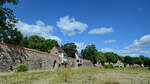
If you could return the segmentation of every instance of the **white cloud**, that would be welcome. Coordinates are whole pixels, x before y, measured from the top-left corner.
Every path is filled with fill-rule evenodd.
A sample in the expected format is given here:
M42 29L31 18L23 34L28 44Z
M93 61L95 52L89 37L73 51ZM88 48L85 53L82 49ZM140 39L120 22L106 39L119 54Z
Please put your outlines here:
M75 42L75 44L77 47L78 52L81 52L82 49L85 49L86 46L87 45L81 42L77 43L79 42Z
M104 43L112 43L116 42L116 40L104 40Z
M127 48L137 48L146 46L150 46L150 34L146 35L145 35L138 40L134 40L134 41L131 45L126 47Z
M99 51L106 52L117 52L113 49L109 48L103 48Z
M146 50L142 49L142 48L150 46L150 33L149 35L145 35L138 40L134 40L132 44L123 48L122 50L117 50L109 48L103 48L99 51L108 52L113 52L123 56L127 56L127 55L135 57L136 56L142 55L149 56L150 56L150 50Z
M88 32L90 34L104 34L114 32L113 28L112 27L108 28L104 27L100 27L102 28L97 28L93 29Z
M59 21L56 22L58 27L60 28L62 33L65 35L70 36L74 35L78 33L80 34L85 31L88 26L88 25L81 22L75 20L75 18L69 18L69 16L64 16L66 17L61 17Z
M16 24L16 28L17 27L20 32L21 30L21 33L25 36L38 35L44 37L46 39L53 39L59 41L57 42L61 42L61 39L59 37L51 35L51 31L52 32L54 27L50 25L45 25L42 21L38 21L34 24L28 24L24 22L20 21Z

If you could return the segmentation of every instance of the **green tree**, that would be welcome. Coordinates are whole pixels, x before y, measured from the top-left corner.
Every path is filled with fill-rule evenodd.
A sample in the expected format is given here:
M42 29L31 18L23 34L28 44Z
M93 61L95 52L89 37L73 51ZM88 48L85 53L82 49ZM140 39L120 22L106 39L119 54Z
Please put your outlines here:
M25 47L29 48L34 49L45 52L50 52L51 49L55 46L59 47L59 45L57 41L49 39L45 40L45 38L35 35L31 36L29 38L27 37L24 38L22 42L22 45Z
M144 64L144 66L150 66L150 58L146 57L142 55L138 57L142 60L142 64Z
M44 52L50 52L50 51L54 46L59 47L59 45L57 41L55 40L47 39L49 40L45 40L44 45L44 49L45 47Z
M124 61L126 63L131 65L135 64L133 62L133 58L129 56L125 56Z
M42 37L35 35L31 36L30 36L28 40L29 40L29 43L28 48L35 49L37 50L44 51L44 46L43 46L45 39Z
M8 32L9 33L9 37L7 38L5 38L4 42L10 44L16 45L20 45L21 47L21 44L23 37L21 33L22 32L20 32L16 29L14 29Z
M124 57L122 56L116 55L118 60L122 61L123 63L124 61Z
M8 8L7 8L5 4L12 3L15 5L17 5L18 1L19 0L0 0L0 42L2 41L6 43L11 44L19 45L22 39L22 35L15 27L16 22L17 24L17 20L14 14L12 9Z
M112 53L108 52L109 53L104 53L105 58L106 56L107 62L112 63L110 62L115 63L118 61L118 57L117 54Z
M98 52L98 54L96 58L96 61L102 64L103 66L106 60L106 57L105 57L103 52Z
M96 45L87 45L86 48L81 51L81 53L84 59L86 59L90 60L94 63L96 63L96 58L98 55L98 53L96 52L98 52L95 46Z
M1 0L0 2L0 6L2 6L6 3L13 3L14 5L18 4L18 0Z
M28 48L29 42L29 38L28 37L24 37L21 42L21 46Z
M72 57L75 58L75 54L77 51L77 45L76 47L75 43L67 43L61 46L61 47L66 53L68 57Z
M141 57L133 57L133 64L136 64L141 65L143 63L142 59L139 58Z

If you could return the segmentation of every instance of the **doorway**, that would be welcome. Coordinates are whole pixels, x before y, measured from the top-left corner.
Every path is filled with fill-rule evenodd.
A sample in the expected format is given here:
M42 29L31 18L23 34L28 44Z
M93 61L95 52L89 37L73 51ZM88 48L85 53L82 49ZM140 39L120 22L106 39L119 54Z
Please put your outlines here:
M53 68L57 67L56 66L56 60L54 60L53 64Z

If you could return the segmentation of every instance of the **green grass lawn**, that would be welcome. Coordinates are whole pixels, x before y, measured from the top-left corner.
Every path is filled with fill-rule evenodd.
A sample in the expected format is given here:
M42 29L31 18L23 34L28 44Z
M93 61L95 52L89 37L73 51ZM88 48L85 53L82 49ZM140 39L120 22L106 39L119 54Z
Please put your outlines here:
M130 68L121 68L107 69L95 67L82 67L84 68L74 69L69 69L71 68L64 69L46 70L33 71L25 72L19 72L21 73L14 72L4 73L0 73L0 84L150 84L150 70L149 70L146 68L134 68L136 69Z

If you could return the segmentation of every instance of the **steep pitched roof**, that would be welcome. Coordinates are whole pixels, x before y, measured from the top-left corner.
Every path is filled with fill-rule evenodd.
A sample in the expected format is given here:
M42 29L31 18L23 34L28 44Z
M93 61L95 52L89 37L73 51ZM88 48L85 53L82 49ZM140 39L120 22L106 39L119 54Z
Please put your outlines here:
M54 56L58 56L58 54L59 52L64 54L66 56L67 55L63 49L57 47L53 47L51 50L50 55Z

